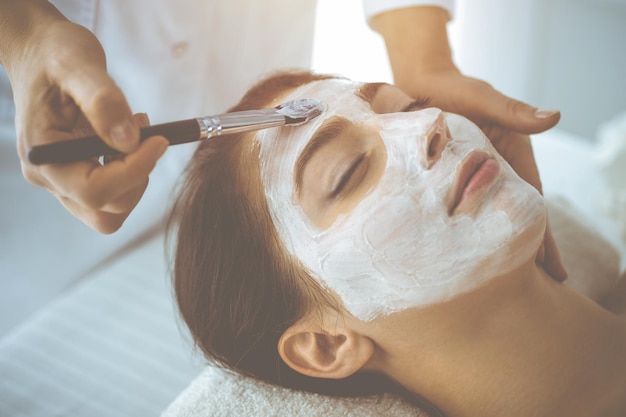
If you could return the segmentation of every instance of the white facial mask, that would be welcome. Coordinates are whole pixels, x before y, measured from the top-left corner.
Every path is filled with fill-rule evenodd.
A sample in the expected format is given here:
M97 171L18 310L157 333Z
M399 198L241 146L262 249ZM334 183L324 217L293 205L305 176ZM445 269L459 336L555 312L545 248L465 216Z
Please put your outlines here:
M545 223L543 199L535 189L520 179L495 150L477 127L462 117L432 108L408 113L376 114L355 93L361 84L338 80L314 82L289 95L285 100L308 97L320 99L328 105L327 113L298 128L265 130L256 134L260 145L261 176L273 222L287 250L299 259L312 275L340 296L348 312L363 321L409 308L425 306L445 301L476 288L490 279L511 271L533 256L540 244ZM387 163L380 181L350 212L339 216L329 228L322 230L314 225L302 208L294 203L294 166L299 155L323 121L338 114L354 123L372 126L379 131L387 152ZM458 168L468 154L479 149L492 156L500 164L500 172L472 215L449 215L447 198L456 178ZM451 138L438 159L431 164L425 154L428 150L424 142L437 121L447 124ZM531 228L536 228L529 242L515 244L521 234Z

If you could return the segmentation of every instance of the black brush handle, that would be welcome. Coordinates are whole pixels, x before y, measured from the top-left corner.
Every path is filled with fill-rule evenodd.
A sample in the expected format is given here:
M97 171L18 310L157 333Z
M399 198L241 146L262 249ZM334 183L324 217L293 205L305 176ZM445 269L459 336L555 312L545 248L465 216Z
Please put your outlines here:
M106 145L98 135L84 137L70 140L32 147L28 152L28 158L31 163L35 165L75 162L101 156L121 154L120 152ZM166 123L147 127L140 129L140 140L142 141L152 136L158 135L166 137L171 145L186 143L196 141L201 138L201 131L198 119L189 119L187 120Z

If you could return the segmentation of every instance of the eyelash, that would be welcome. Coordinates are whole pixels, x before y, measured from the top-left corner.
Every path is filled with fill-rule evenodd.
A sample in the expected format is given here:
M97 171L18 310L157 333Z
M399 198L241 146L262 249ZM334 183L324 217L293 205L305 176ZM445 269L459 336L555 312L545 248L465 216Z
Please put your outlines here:
M418 97L409 104L402 109L401 112L409 112L415 109L419 109L423 108L427 106L431 99L430 97Z
M330 198L333 199L342 193L349 182L354 173L364 161L366 154L361 154L354 162L350 167L343 175L337 186L330 195Z
M330 198L333 199L340 195L344 190L350 181L354 173L365 159L366 154L361 154L344 174L336 187L330 195ZM430 97L418 97L402 109L401 112L409 112L415 109L419 109L423 108L427 106L431 99Z

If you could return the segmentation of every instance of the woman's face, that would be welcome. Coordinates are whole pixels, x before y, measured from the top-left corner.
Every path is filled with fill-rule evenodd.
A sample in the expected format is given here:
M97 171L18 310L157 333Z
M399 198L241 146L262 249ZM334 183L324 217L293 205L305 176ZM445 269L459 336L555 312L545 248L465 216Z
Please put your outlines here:
M535 189L519 178L495 150L479 128L465 118L433 108L425 108L394 87L386 84L361 84L343 80L324 80L305 85L276 101L316 97L327 104L327 112L303 126L267 130L256 134L260 150L261 178L274 224L288 251L299 259L315 278L338 294L349 312L364 322L404 309L439 303L476 288L490 279L510 271L534 256L541 242L545 226L545 212L542 198Z

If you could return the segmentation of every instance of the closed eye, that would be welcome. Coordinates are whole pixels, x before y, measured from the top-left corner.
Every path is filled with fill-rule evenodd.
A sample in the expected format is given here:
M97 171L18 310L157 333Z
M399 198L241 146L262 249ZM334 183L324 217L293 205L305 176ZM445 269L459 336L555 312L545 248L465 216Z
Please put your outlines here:
M431 99L430 97L418 97L418 98L414 100L402 109L401 112L408 112L416 110L425 108L427 106Z
M342 176L336 187L335 186L329 197L333 199L342 193L350 181L352 177L355 172L364 161L367 154L364 153L359 156L345 172Z

